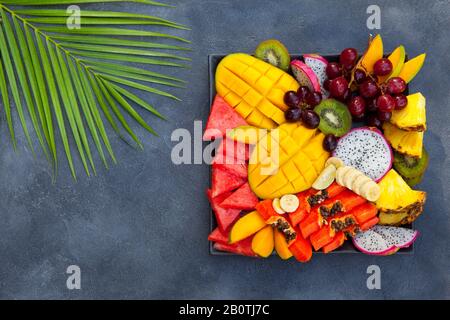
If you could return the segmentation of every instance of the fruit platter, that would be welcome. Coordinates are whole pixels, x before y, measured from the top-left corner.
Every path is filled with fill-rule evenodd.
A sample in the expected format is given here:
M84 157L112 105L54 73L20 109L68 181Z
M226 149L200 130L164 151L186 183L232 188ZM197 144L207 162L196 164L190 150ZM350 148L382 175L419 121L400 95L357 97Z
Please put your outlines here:
M273 39L260 43L253 54L237 53L221 56L210 56L211 109L202 140L217 144L211 166L211 186L205 191L212 209L211 232L208 237L212 254L234 254L252 257L265 258L275 255L284 260L293 258L302 263L308 262L314 253L360 252L365 254L384 256L411 251L412 245L419 237L419 231L414 229L413 223L424 211L426 192L416 189L425 176L429 158L423 142L426 125L426 99L419 91L411 92L409 85L423 67L426 53L408 59L405 48L400 45L389 53L385 53L381 36L369 37L367 48L359 54L356 48L347 48L335 56L322 56L316 53L291 54L281 42Z

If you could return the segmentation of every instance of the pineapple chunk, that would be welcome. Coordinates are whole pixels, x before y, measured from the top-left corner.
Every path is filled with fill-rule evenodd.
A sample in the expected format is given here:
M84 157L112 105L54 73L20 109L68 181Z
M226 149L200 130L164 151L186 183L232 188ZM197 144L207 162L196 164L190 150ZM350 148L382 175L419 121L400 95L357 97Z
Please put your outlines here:
M416 93L407 96L407 105L404 109L396 111L394 109L390 122L398 127L398 128L409 131L426 131L426 100L424 96L420 93Z
M400 129L395 126L391 123L385 122L383 126L384 135L393 148L399 152L415 157L422 157L423 143L423 137L424 133L415 131L408 131Z

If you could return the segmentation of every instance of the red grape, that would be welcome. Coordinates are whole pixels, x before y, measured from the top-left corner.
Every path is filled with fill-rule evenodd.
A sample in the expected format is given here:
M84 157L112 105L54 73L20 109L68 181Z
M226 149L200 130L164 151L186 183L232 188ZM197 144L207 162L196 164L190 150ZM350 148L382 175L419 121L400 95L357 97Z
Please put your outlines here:
M285 117L288 122L296 122L301 120L302 115L302 111L301 109L296 107L297 108L289 108L289 109L285 111Z
M366 74L363 70L359 69L356 69L354 74L354 78L356 82L356 83L361 84L366 78Z
M378 119L383 122L388 121L391 119L392 115L392 113L390 112L384 112L379 110L377 114Z
M378 76L385 76L391 73L392 71L393 66L391 61L390 60L386 58L383 58L376 61L373 67L374 71L374 73Z
M306 95L306 99L305 100L307 104L311 107L314 107L320 103L322 99L322 94L319 92L311 92Z
M335 150L337 146L337 138L333 135L331 134L327 134L324 139L323 142L323 147L326 151L331 152Z
M378 98L368 98L370 99L366 99L366 110L369 112L376 112L378 109L378 107L376 103L377 99Z
M395 104L395 108L396 110L400 110L405 108L407 104L407 100L406 96L402 94L397 94L399 95L394 96Z
M364 121L365 117L365 114L362 114L357 116L353 115L352 114L352 118L354 122L360 122Z
M356 49L352 48L347 48L343 50L340 55L339 60L343 67L348 70L352 69L355 64L358 57L358 54Z
M365 100L361 96L357 96L352 98L348 104L348 108L350 112L353 116L359 116L364 114L366 106Z
M377 94L379 90L377 85L373 80L369 79L368 79L364 81L359 87L360 94L365 98L369 98L373 97Z
M366 123L368 126L380 128L382 124L380 120L378 118L376 113L369 113L366 117Z
M317 128L320 122L320 118L317 113L312 110L308 109L304 109L302 113L302 119L305 126L310 129L314 129Z
M330 93L333 97L338 98L343 97L346 92L348 89L348 83L346 79L342 76L332 80L330 84Z
M386 94L379 96L377 99L377 106L379 110L379 112L390 112L394 110L396 104L395 99L391 96L387 94Z
M326 68L326 72L328 79L332 80L342 75L342 66L335 62L332 62L328 64Z
M324 81L323 85L325 90L329 91L330 85L330 84L332 80L328 79Z
M306 97L310 92L310 91L309 87L305 86L300 86L298 90L297 91L297 95L301 102L304 102L306 98Z
M299 105L300 101L300 100L295 91L289 91L285 93L284 97L284 101L287 106L292 107L296 107Z
M394 77L390 79L387 82L386 88L388 93L393 94L397 94L401 93L406 90L406 83L402 78L398 77Z

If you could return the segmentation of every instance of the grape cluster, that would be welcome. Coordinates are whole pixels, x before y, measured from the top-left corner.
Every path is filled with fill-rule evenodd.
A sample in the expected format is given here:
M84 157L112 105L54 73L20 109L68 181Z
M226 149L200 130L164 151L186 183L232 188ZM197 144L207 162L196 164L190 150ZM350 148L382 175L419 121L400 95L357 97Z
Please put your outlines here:
M385 58L380 59L375 62L373 68L373 74L367 74L364 70L357 67L358 55L357 50L353 48L346 48L340 53L339 62L332 62L327 65L326 72L328 79L324 82L325 89L329 90L331 97L346 103L354 121L365 121L367 125L371 126L380 127L384 121L389 121L392 115L392 111L403 109L407 103L407 99L403 93L406 89L406 83L401 77L393 77L389 79L381 84L378 83L378 79L389 75L392 71L393 67L391 61Z
M285 113L285 117L288 122L293 122L302 121L304 125L308 128L312 129L317 128L320 122L320 118L317 113L313 111L313 108L321 102L322 98L322 94L319 92L314 92L310 90L308 86L302 86L296 91L289 91L285 93L284 98L284 102L289 108Z

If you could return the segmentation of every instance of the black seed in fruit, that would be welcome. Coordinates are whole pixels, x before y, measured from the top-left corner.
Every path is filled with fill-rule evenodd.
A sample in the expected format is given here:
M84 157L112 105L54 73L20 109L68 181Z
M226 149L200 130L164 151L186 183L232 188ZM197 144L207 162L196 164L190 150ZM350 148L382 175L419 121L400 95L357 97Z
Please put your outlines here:
M346 79L342 76L332 80L330 84L330 94L335 98L341 98L344 96L348 89L348 83Z
M301 102L305 101L305 100L307 96L310 92L310 91L309 87L305 86L300 86L298 90L297 91L297 95Z
M356 82L356 83L361 84L366 78L366 74L363 70L359 69L356 69L355 71L354 78Z
M306 96L305 102L311 107L314 107L320 103L322 99L322 94L319 92L309 92Z
M308 109L307 109L302 112L302 119L305 126L310 129L314 129L318 127L320 122L320 118L318 114L312 110Z
M292 108L298 106L300 102L300 100L298 97L296 92L294 91L289 91L285 93L284 97L284 101L286 105Z
M328 79L332 80L342 75L342 67L339 63L333 62L332 62L328 64L326 68L326 72Z
M399 94L393 97L395 101L395 110L401 110L405 108L407 104L407 100L406 96L402 94Z
M378 90L379 90L377 85L373 80L369 79L368 79L364 81L359 87L360 94L365 98L370 98L375 96L376 94L377 96Z
M378 118L381 122L389 121L391 119L392 115L392 113L390 112L384 112L379 110L377 114Z
M301 120L302 116L302 111L300 108L294 107L296 108L290 108L286 111L285 112L285 119L289 122L296 122Z
M378 118L377 113L370 113L366 115L366 123L368 126L380 128L382 124L382 123Z
M337 146L337 138L333 135L331 134L327 134L324 139L323 142L323 147L326 151L331 152L335 150Z

